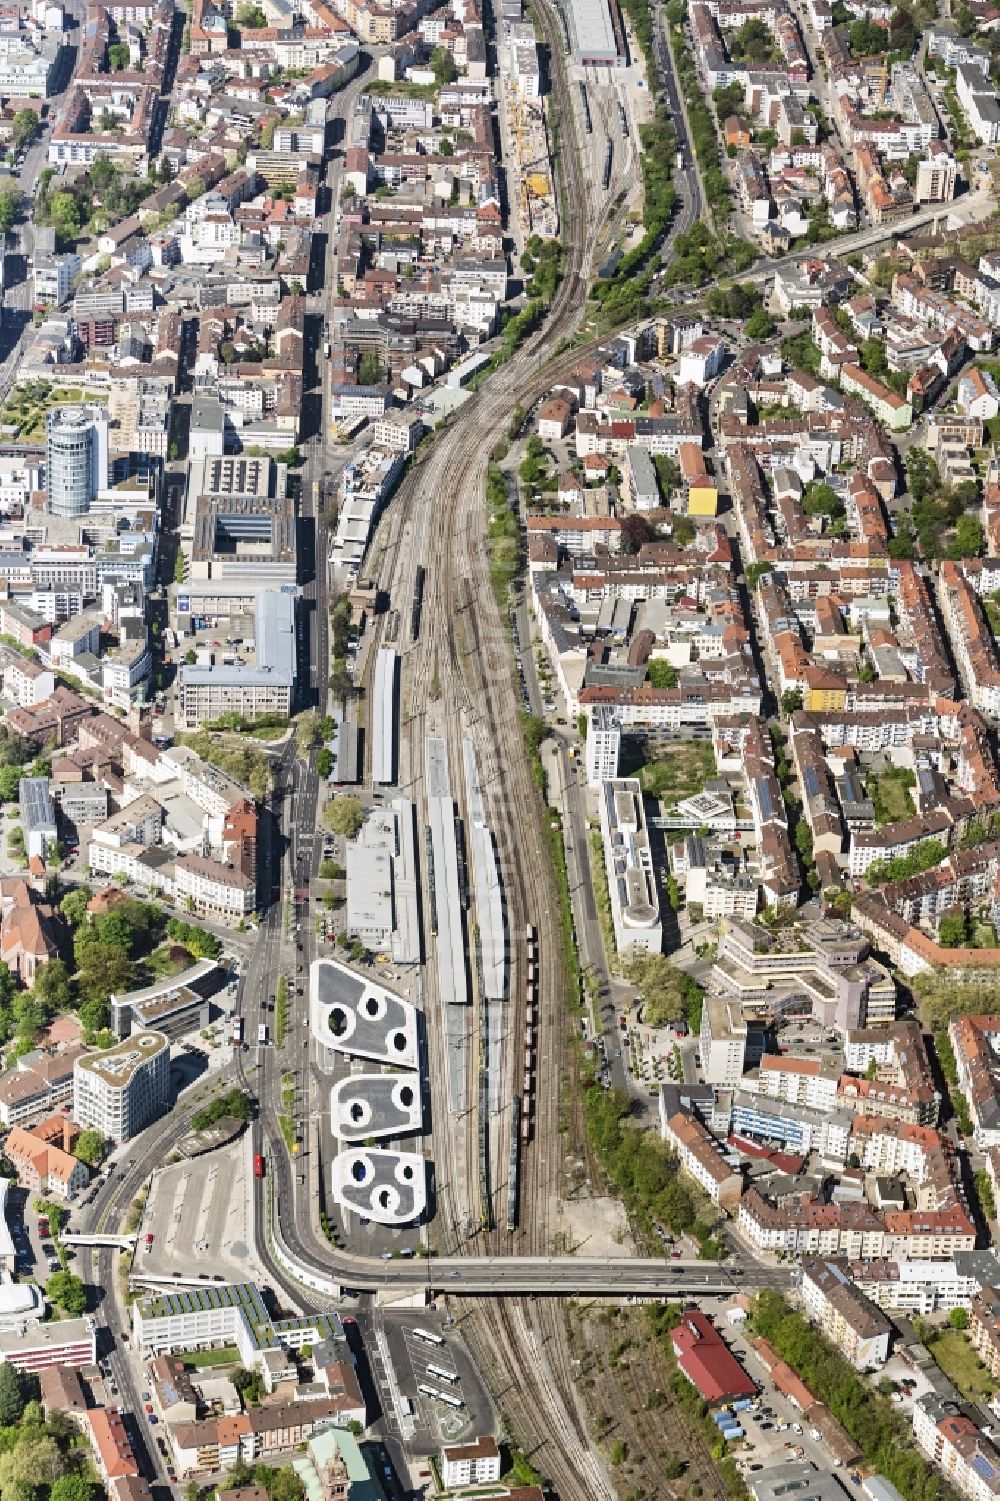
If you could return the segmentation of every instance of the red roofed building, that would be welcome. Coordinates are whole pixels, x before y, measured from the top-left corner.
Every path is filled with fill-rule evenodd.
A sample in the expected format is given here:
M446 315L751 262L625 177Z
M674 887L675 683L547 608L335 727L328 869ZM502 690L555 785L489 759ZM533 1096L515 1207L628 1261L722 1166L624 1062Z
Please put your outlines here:
M88 1413L91 1431L91 1446L100 1475L104 1483L130 1476L138 1476L140 1472L120 1414L112 1410L97 1408Z
M711 1404L756 1395L756 1386L730 1351L713 1323L699 1310L689 1310L684 1313L681 1323L671 1332L672 1344L679 1367L696 1388L704 1400Z

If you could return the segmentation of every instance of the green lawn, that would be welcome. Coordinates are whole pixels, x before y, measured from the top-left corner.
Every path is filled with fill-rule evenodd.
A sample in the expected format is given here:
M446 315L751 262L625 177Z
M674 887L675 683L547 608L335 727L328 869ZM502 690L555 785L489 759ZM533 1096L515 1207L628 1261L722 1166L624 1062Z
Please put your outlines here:
M185 1368L192 1369L233 1364L240 1364L240 1357L239 1350L234 1346L227 1346L192 1353L183 1361Z
M700 741L686 741L670 747L657 755L655 760L642 768L640 775L644 790L654 796L673 801L701 791L707 782L716 776L715 756L711 743Z
M914 772L903 769L897 773L888 772L868 779L867 789L875 808L876 823L880 825L897 822L913 816L915 811L908 789L915 784Z
M156 978L167 978L182 972L193 963L192 955L180 945L172 944L165 944L149 955L144 962L144 967Z
M938 1366L950 1379L965 1398L972 1401L991 1397L998 1389L996 1381L985 1368L972 1348L965 1333L947 1327L930 1345L930 1350Z

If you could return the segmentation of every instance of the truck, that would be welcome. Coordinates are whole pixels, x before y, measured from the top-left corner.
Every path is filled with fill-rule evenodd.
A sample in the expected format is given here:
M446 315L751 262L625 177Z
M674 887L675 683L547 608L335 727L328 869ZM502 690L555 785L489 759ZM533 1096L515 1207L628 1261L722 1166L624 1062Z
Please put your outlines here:
M261 1022L258 1027L258 1032L257 1037L258 1045L266 1044L267 1040L267 1025Z
M254 1155L253 1164L254 1177L261 1179L265 1176L265 1161L262 1154L258 1153Z
M732 1410L734 1414L746 1411L751 1409L753 1405L753 1399L749 1398L744 1398L732 1402Z

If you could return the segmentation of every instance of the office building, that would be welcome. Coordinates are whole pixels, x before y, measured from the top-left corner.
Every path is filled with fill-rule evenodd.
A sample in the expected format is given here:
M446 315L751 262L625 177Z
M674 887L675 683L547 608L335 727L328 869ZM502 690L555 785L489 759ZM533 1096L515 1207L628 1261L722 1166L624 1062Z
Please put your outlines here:
M161 1032L148 1031L137 1033L107 1051L79 1058L74 1067L73 1117L81 1126L94 1128L117 1143L127 1141L166 1110L169 1102L170 1076L168 1039Z
M46 483L49 511L52 515L71 517L86 514L100 491L108 486L108 417L103 407L95 404L53 408L46 416Z

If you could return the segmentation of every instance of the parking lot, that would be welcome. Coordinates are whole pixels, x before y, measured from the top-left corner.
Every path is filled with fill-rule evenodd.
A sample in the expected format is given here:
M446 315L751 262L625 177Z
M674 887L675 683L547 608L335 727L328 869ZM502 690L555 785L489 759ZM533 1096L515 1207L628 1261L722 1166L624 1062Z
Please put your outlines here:
M371 1314L359 1313L358 1322L383 1415L372 1431L386 1446L394 1470L404 1484L417 1489L427 1484L426 1457L438 1450L442 1444L468 1440L477 1435L495 1432L496 1419L492 1404L462 1339L460 1326L435 1309L390 1309ZM445 1401L420 1392L421 1385L450 1399ZM427 1340L414 1332L418 1328L432 1337Z
M15 1271L19 1279L33 1278L42 1285L52 1273L62 1268L53 1244L46 1220L34 1211L32 1197L27 1190L13 1186L8 1195L6 1217L15 1249Z
M725 1314L726 1303L722 1300L699 1300L705 1312L713 1319L729 1347L759 1389L760 1398L754 1410L736 1415L742 1421L747 1442L731 1444L730 1450L745 1470L764 1469L799 1458L810 1461L823 1473L840 1466L798 1408L775 1389L742 1327L731 1325Z
M141 1227L136 1270L153 1274L191 1271L240 1280L266 1279L261 1268L256 1267L251 1250L252 1238L248 1214L249 1146L246 1136L202 1158L166 1166L155 1172Z

